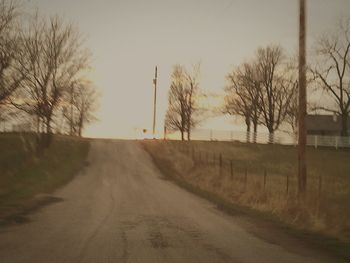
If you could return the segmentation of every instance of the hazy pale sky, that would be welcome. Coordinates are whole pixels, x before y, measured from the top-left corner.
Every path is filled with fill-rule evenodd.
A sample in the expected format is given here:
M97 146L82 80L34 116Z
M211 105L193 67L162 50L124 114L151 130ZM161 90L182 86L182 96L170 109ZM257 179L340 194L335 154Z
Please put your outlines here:
M101 94L100 107L97 113L99 121L91 125L85 132L85 136L102 137L129 137L134 135L133 128L146 128L151 129L153 113L153 86L154 66L158 64L158 105L157 128L161 132L167 104L167 96L172 65L179 63L189 67L194 63L201 62L201 72L200 87L205 90L221 91L225 84L225 76L232 67L253 56L256 48L269 44L281 44L289 54L294 54L297 50L298 24L298 0L149 0L27 0L28 10L38 8L41 13L48 15L57 13L78 26L83 35L87 36L86 46L93 52L93 70L91 77ZM350 0L308 0L308 45L312 45L312 40L323 32L329 32L335 25L340 17L350 17ZM214 128L221 129L228 128L227 124L217 120Z

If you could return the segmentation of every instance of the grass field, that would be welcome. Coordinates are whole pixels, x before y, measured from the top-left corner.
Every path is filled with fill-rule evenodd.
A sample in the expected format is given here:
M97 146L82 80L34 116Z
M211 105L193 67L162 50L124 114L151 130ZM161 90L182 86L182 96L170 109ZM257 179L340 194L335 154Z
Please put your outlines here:
M322 234L348 242L350 241L350 151L343 149L336 150L329 148L307 148L308 189L306 199L300 203L297 197L297 149L293 146L249 144L234 142L210 142L196 141L192 142L168 141L143 141L143 145L158 165L162 166L179 179L186 182L199 189L212 193L230 203L254 209L270 215L296 228Z
M19 214L38 205L37 197L41 194L49 194L54 190L68 182L84 165L87 155L90 143L86 140L55 136L53 142L49 149L39 158L34 154L35 142L35 135L25 134L26 135L6 133L8 134L0 134L0 220L6 221L7 218L15 214Z

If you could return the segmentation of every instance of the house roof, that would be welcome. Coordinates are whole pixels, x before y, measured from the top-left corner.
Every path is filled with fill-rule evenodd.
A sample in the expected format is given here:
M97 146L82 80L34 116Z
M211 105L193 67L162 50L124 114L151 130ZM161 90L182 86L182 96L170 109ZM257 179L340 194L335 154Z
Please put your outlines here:
M336 132L337 131L341 131L341 118L340 116L326 115L307 115L305 120L306 122L306 127L307 131L332 131ZM348 126L350 129L350 116L348 119Z

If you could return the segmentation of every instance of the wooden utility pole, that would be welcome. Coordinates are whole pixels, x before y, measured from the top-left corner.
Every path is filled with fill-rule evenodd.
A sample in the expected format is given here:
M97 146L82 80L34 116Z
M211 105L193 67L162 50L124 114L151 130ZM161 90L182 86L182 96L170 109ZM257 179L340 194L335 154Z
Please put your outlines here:
M300 7L299 16L299 98L298 135L298 192L300 196L304 195L306 191L307 180L306 157L306 130L305 123L307 94L306 91L306 13L306 0L299 0L299 9Z
M74 134L73 125L74 127L74 117L73 112L74 96L74 82L71 86L71 93L70 110L71 119L70 122L70 136L73 136Z
M155 68L155 78L153 79L154 89L154 104L153 121L153 137L155 140L155 135L156 119L156 106L157 90L157 65Z

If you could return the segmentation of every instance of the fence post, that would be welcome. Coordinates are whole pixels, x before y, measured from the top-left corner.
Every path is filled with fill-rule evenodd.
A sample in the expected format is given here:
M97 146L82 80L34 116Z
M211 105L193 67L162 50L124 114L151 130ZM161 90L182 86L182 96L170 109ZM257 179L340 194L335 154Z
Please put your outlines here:
M222 155L220 152L219 159L219 173L221 177L222 174Z
M315 146L316 150L318 146L318 137L319 136L315 135Z
M213 166L217 165L216 164L215 156L215 152L213 152Z
M286 183L286 193L288 197L289 189L289 176L288 172L286 178L287 176L286 180L287 178Z
M264 170L264 189L265 191L266 183L267 175L267 171L265 167Z
M339 136L335 137L335 148L338 149L338 137Z
M230 161L230 171L231 179L233 179L233 163L231 159Z

